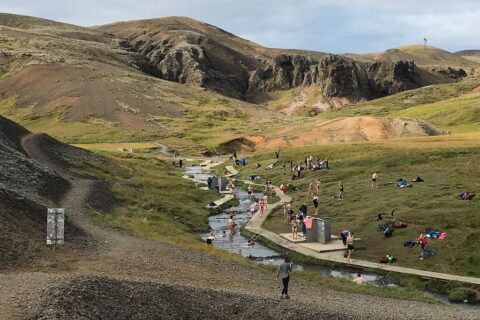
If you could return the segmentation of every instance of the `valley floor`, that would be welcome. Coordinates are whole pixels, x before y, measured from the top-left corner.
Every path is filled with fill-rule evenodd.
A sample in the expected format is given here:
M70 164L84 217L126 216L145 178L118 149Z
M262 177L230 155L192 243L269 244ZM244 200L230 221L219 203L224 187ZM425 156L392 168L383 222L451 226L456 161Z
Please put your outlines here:
M443 305L408 301L337 291L323 288L293 275L290 291L292 299L284 302L279 299L280 284L271 270L255 268L247 264L237 263L197 250L189 249L163 242L130 235L122 231L96 225L84 215L86 199L91 193L92 181L72 177L68 177L72 182L73 187L64 200L72 222L85 230L89 236L84 249L74 252L58 249L56 259L38 262L32 267L16 268L0 274L0 319L60 319L91 318L113 319L142 318L175 319L184 318L201 319L205 318L214 319L254 317L264 319L290 319L308 317L319 319L415 319L439 318L458 319L478 319L476 312ZM54 164L46 162L38 150L28 150L31 156L61 172Z

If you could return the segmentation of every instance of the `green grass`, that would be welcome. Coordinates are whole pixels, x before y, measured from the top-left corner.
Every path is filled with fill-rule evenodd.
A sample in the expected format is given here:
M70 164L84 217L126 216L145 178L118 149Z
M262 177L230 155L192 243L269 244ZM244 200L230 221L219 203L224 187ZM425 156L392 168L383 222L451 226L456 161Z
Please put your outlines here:
M326 120L339 117L360 116L364 115L375 116L407 117L426 120L443 129L449 130L453 132L476 132L480 131L479 111L480 103L480 93L472 93L472 91L480 86L480 78L473 78L468 80L457 83L434 85L408 91L350 106L337 111L320 114L318 118Z
M355 253L356 258L375 261L386 254L391 254L398 258L398 265L427 270L480 277L480 251L476 249L480 244L479 220L480 204L478 199L465 202L455 199L456 195L464 191L477 192L480 188L480 140L475 136L467 143L459 143L455 137L398 140L373 143L339 144L300 148L283 149L279 161L300 160L310 154L330 159L331 170L305 174L303 178L294 182L303 191L291 194L296 209L306 198L306 191L310 182L316 177L320 178L322 191L320 195L320 215L332 217L334 234L338 234L341 229L350 229L361 239L367 250L360 250ZM437 256L420 262L418 249L409 250L404 248L402 244L404 240L415 240L420 233L430 228L447 232L447 241L431 241L431 247L437 250ZM386 239L377 230L376 214L380 212L388 213L393 209L397 210L399 220L408 222L408 229L396 230L392 238ZM391 186L382 186L386 181L394 181L402 177L411 181L417 174L426 179L424 183L415 184L412 189L401 189ZM283 213L279 210L265 223L267 228L276 232L289 232L290 228L283 222ZM276 185L290 181L290 175L283 175L281 167L272 170L261 172L263 178L270 178ZM250 163L273 161L273 152L263 152L251 157ZM380 171L381 185L379 189L372 190L370 181L371 175L374 170ZM344 182L346 198L343 202L331 198L338 193L338 181ZM243 177L255 171L252 164L240 170ZM314 207L308 202L311 212Z
M208 231L208 222L207 218L210 213L206 206L209 202L219 197L215 194L207 191L195 189L193 182L179 177L181 174L180 169L172 168L169 163L149 155L117 154L112 153L109 157L113 164L107 168L97 164L86 163L85 168L88 172L100 178L110 182L113 192L121 205L117 206L113 213L93 216L96 221L121 227L135 234L158 238L165 241L175 242L192 241L196 239L195 233Z
M274 266L262 265L234 254L228 253L210 246L205 246L196 233L208 229L207 218L210 212L204 205L219 196L214 193L195 189L193 182L180 178L181 172L177 169L170 168L168 164L150 155L123 154L111 152L101 154L106 157L112 162L107 166L96 163L85 163L83 167L84 171L110 182L114 194L120 203L114 211L110 213L90 212L91 218L98 223L122 229L132 234L175 244L184 247L200 251L206 254L216 256L223 260L239 264L252 269L252 272L269 272L273 277L277 270ZM301 273L295 272L294 277L299 281L330 289L392 298L435 302L415 287L397 289L384 287L366 286L359 286L350 281L322 276L314 273Z

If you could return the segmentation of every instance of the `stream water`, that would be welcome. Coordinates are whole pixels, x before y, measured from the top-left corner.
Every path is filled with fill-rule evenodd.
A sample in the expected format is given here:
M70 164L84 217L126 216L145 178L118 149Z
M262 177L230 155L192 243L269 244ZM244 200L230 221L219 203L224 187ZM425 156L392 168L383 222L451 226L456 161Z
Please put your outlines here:
M278 265L283 261L283 256L282 252L271 249L258 242L251 246L248 245L248 238L240 234L240 226L248 222L251 217L249 210L251 203L259 199L264 194L260 193L255 193L250 197L245 190L237 188L235 196L239 202L234 211L227 210L219 214L208 217L211 230L215 232L216 240L213 245L223 250L244 256L263 264ZM390 276L348 267L330 267L314 264L294 264L294 269L299 271L314 272L327 276L345 279L353 279L357 272L362 272L366 282L372 285L394 287L398 287L396 280ZM206 181L211 175L204 173L201 167L185 167L185 173L200 181ZM231 215L236 223L234 235L230 235L228 229L228 221ZM446 295L426 293L435 299L451 304ZM454 304L466 308L480 310L480 305ZM205 241L210 233L199 234Z

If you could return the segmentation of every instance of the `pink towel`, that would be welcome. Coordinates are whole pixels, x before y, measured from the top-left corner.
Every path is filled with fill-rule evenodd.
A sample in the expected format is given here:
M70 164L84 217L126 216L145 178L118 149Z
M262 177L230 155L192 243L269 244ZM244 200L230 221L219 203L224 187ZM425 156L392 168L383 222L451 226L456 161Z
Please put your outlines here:
M444 240L446 237L446 232L442 232L444 233L441 233L438 239L439 240Z
M312 227L313 220L309 218L305 219L304 221L306 228L311 229Z

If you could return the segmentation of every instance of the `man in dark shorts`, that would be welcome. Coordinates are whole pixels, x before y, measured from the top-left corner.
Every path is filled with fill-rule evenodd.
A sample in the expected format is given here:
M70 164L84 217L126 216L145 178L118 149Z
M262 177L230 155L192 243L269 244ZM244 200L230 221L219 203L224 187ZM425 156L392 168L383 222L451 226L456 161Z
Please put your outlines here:
M351 260L351 256L354 250L353 235L353 234L351 231L350 233L347 237L346 241L347 243L348 257L347 257L350 263L352 262Z
M318 210L319 210L318 208L319 204L319 200L318 196L315 195L313 198L312 203L313 201L313 205L315 209L315 211L314 215L318 215Z

